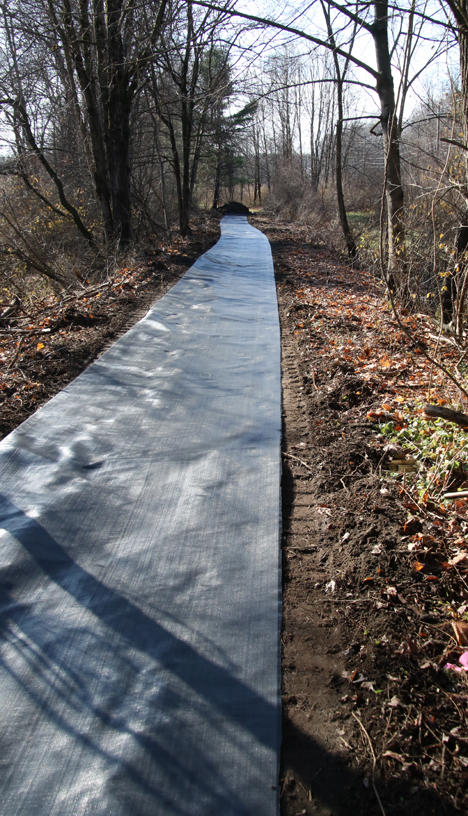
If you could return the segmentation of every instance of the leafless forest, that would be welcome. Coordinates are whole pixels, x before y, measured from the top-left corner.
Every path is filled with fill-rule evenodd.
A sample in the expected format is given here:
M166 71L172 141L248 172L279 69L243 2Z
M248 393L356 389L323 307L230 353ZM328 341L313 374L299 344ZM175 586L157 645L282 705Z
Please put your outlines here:
M2 142L0 204L0 269L4 302L99 279L137 247L149 247L171 231L189 235L191 216L235 199L310 228L311 238L329 241L385 280L391 297L434 314L460 338L463 334L467 273L468 225L467 221L468 27L465 4L458 0L390 5L386 2L348 4L319 0L306 8L260 6L254 11L231 0L227 3L120 0L79 2L75 0L6 0L0 5L1 46L0 87Z

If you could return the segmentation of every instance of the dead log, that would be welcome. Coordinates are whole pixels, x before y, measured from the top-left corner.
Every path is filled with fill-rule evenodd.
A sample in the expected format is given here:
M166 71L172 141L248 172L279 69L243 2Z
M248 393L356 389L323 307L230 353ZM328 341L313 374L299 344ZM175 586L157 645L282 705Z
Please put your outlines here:
M424 412L427 418L441 418L455 423L464 428L468 428L468 415L457 411L440 406L426 404L424 407Z

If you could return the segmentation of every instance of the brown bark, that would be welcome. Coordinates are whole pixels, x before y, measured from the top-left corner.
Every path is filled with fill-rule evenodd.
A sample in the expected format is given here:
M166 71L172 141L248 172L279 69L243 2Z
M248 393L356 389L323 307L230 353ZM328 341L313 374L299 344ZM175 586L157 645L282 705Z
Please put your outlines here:
M100 114L100 107L96 84L93 79L93 64L87 43L89 36L89 19L87 14L86 3L80 2L80 30L76 30L70 0L63 0L61 35L62 46L69 59L71 65L76 74L85 106L87 124L93 156L93 181L97 198L101 211L103 226L106 235L109 239L113 237L113 222L110 191L107 169L106 142L103 130L103 118ZM54 12L56 4L49 1L49 12L53 22L59 21Z
M131 225L130 151L130 115L133 95L131 90L129 73L125 58L121 20L123 12L123 0L107 0L107 46L108 62L107 69L109 77L104 99L107 104L106 116L108 124L108 158L114 229L114 236L118 238L120 244L124 246L129 244L132 236Z
M91 158L90 164L96 196L101 212L104 231L108 239L116 238L122 246L131 241L130 123L132 105L142 71L152 56L154 45L162 27L167 0L160 0L159 8L143 48L134 53L125 38L132 37L131 22L133 3L127 4L122 0L108 0L105 7L103 0L80 0L75 10L69 0L63 0L59 3L48 0L48 11L59 45L63 49L70 84L73 89L76 77L85 108L84 122L89 139ZM75 90L74 99L79 100Z
M431 418L442 418L448 421L454 422L462 427L468 427L468 416L464 413L455 411L441 406L426 404L424 407L424 411L425 415Z
M336 51L333 51L335 70L337 101L337 112L338 116L336 126L335 161L335 178L337 199L340 222L346 244L349 257L353 258L356 257L357 249L348 221L343 189L343 159L342 154L344 109L343 104L343 89L345 76L349 62L348 59L342 72ZM336 46L335 40L331 23L330 13L323 1L322 7L326 22L330 41L332 46ZM355 25L352 41L353 43L356 30Z
M377 88L380 104L380 119L382 130L384 149L387 165L386 194L388 229L388 252L389 270L392 274L395 269L397 251L400 255L404 253L405 238L404 217L404 195L401 176L401 169L398 126L395 105L395 97L388 38L388 0L376 0L374 4L374 21L371 29L375 46L378 73Z
M212 208L214 210L218 209L220 205L221 173L221 150L218 150L216 158L215 179L213 195Z

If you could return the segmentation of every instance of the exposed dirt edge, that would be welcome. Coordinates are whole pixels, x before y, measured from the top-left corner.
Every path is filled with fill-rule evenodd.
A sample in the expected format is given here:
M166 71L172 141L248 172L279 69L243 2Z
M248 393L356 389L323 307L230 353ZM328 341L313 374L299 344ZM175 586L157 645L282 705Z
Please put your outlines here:
M340 283L332 277L341 264L318 249L277 235L273 246L282 332L283 400L283 612L282 642L283 740L280 786L282 816L309 814L317 816L373 816L379 814L452 814L465 812L465 700L430 658L431 650L444 650L421 630L421 620L431 619L431 594L419 594L422 586L412 574L403 527L408 515L397 485L382 479L379 466L385 456L382 440L366 414L381 394L354 375L351 367L333 351L338 339L360 329L352 314L335 320L316 304L313 310L302 305L304 269L313 269L317 260L315 299L322 285L339 302ZM307 314L318 313L330 334L319 336ZM442 727L461 739L449 738L453 756L443 752ZM300 254L297 277L291 267L293 254ZM384 327L375 339L385 347L388 340ZM417 657L411 653L413 639L420 632ZM437 723L438 737L431 737L431 722Z

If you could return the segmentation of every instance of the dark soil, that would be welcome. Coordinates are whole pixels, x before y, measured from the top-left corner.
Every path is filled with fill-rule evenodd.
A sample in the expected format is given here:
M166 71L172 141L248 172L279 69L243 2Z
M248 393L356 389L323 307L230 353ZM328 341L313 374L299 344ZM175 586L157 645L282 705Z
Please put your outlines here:
M218 210L219 213L223 215L234 215L247 216L251 214L249 208L243 204L238 202L233 201L223 204Z
M274 257L282 333L284 416L283 458L283 743L281 777L281 816L300 814L369 816L373 814L448 814L466 812L468 771L467 679L442 670L454 643L446 607L446 594L440 580L429 580L434 569L427 556L425 574L412 572L408 541L440 524L437 513L407 522L411 502L398 483L382 477L381 465L386 456L381 435L366 415L381 402L387 387L362 379L336 350L343 338L362 334L362 346L369 342L369 325L364 336L359 310L336 318L320 307L321 288L331 291L335 307L351 289L359 296L381 298L379 288L354 269L343 275L343 260L299 234L293 242L287 232L259 223L271 239ZM387 325L375 330L374 344L388 350L390 343ZM312 289L315 307L304 306L304 285ZM449 590L463 600L467 595L463 584ZM321 331L315 330L317 313L321 321ZM441 539L435 549L445 548Z

